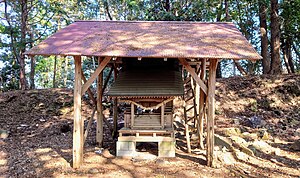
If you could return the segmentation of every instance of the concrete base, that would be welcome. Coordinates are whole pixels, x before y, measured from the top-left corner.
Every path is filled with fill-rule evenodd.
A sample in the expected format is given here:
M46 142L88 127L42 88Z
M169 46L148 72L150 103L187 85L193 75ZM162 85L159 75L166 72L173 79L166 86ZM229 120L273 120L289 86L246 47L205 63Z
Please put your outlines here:
M158 157L175 157L175 142L173 141L161 141L163 142L159 142L158 145Z
M128 156L132 157L136 155L136 142L132 141L117 141L116 156Z
M133 157L136 155L137 155L136 148L136 141L117 141L116 156ZM175 157L175 141L158 141L158 157ZM151 142L150 140L149 142Z

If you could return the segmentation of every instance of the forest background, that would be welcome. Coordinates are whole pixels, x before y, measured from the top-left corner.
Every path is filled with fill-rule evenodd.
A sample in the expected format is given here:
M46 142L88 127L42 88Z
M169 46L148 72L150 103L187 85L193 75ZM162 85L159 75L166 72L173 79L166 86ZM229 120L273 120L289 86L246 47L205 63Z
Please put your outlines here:
M0 0L0 79L0 92L19 89L26 89L60 87L73 87L74 67L72 57L51 56L47 57L40 56L32 57L25 56L24 52L29 49L60 29L65 27L76 20L132 20L155 21L190 21L213 22L234 22L242 33L261 55L263 59L254 63L246 60L237 61L231 60L224 60L219 63L217 78L239 75L259 75L263 74L278 75L285 73L300 73L300 10L300 0L200 0L94 0ZM87 77L91 74L97 65L97 60L87 57L83 62L83 68ZM109 72L104 71L104 77Z

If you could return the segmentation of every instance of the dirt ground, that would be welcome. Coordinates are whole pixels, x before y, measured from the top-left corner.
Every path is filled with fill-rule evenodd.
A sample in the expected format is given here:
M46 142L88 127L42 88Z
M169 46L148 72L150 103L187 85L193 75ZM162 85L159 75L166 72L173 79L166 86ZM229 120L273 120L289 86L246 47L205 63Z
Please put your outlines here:
M206 167L205 151L197 148L197 140L192 138L192 154L186 153L185 138L177 134L176 158L158 158L152 154L157 152L157 146L152 143L139 145L140 156L133 158L121 158L115 157L115 139L111 138L108 129L105 125L105 135L104 150L96 147L95 142L95 125L93 123L85 145L84 164L80 169L72 169L70 164L72 160L72 108L73 102L72 91L68 89L54 89L6 92L0 94L0 127L1 131L0 146L0 177L300 177L300 153L295 144L300 138L300 75L288 75L275 78L269 76L223 79L218 81L216 97L216 134L220 137L231 141L228 149L226 144L216 142L215 153L216 163L214 168ZM83 117L88 119L93 111L86 99L83 104ZM257 124L252 118L259 118Z

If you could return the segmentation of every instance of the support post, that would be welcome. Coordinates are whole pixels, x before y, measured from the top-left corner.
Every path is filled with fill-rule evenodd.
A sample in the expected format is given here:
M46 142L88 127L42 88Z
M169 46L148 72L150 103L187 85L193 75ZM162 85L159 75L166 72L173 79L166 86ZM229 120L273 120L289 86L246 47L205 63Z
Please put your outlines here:
M204 129L203 129L205 113L205 101L206 97L205 93L201 90L200 89L199 106L199 120L198 124L199 130L199 145L201 149L204 149L204 143L203 145L204 140L203 139L203 135ZM201 67L200 78L203 82L205 80L206 76L206 59L201 59Z
M113 107L113 125L114 123L113 132L113 138L117 133L117 127L118 113L118 109L117 104L118 106L118 102L117 98L114 98L113 103L114 104ZM117 75L117 70L115 65L114 67L114 81L116 81Z
M192 153L191 152L190 137L189 132L188 120L187 116L186 103L187 102L185 102L184 107L184 113L185 129L185 134L186 138L187 150L188 153ZM182 75L184 79L184 67L182 70ZM184 102L185 100L185 95L183 96ZM191 79L192 81L192 78Z
M184 118L185 116L185 133L187 145L187 152L190 153L191 153L191 148L190 139L189 128L187 116L186 111L184 111L184 116L185 114ZM184 106L184 110L187 110L185 108Z
M164 128L164 113L165 105L164 103L161 107L161 126L163 130Z
M196 115L194 124L197 124L197 133L199 137L199 133L200 127L199 129L200 113L199 107L200 103L200 87L196 82L195 84L195 88L194 86L195 90L194 88L195 92L195 101L196 105L197 117ZM200 72L201 72L200 68L201 69L199 64L197 64L196 68L196 72L198 76L199 78L200 76Z
M75 72L74 93L74 118L73 139L73 168L79 168L83 161L83 157L84 133L84 125L83 120L81 116L81 91L82 87L81 74L81 56L74 56L75 66Z
M133 128L134 124L134 105L135 104L131 103L131 130Z
M103 123L102 104L102 95L103 77L103 72L101 71L98 76L97 81L97 118L96 135L96 142L100 148L101 146L102 148L103 140ZM100 57L98 59L98 64L100 65L102 61Z
M209 76L208 83L207 102L208 111L207 116L207 162L207 166L213 167L213 162L214 156L213 158L214 144L214 127L215 107L215 89L216 75L216 71L217 67L218 59L210 59Z

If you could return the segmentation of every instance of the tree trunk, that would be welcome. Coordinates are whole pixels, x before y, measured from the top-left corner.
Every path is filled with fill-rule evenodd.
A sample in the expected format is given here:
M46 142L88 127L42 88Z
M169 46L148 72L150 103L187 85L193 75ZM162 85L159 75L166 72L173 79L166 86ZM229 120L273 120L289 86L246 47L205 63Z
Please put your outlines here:
M228 0L224 0L225 12L225 20L227 23L230 19L229 11L228 4Z
M290 67L291 73L295 73L295 69L293 60L292 55L292 41L289 37L287 40L287 51L288 63Z
M107 0L104 2L104 6L106 13L107 17L106 15L106 20L113 20L113 19L110 13L109 8L110 4L109 0Z
M35 57L31 56L33 57L30 57L30 61L31 59L30 64L30 69L31 67L30 76L30 89L35 89L35 82L34 78L35 74L35 66L36 60L35 62Z
M290 75L291 71L288 61L288 57L287 46L285 43L283 47L282 46L283 55L284 59L283 57L285 65L287 69L287 71Z
M222 13L222 9L221 11L222 7L222 0L220 0L219 8L218 6L217 9L217 16L216 21L219 22L221 21ZM221 62L222 61L218 62L216 72L216 78L222 78L222 71Z
M22 0L21 3L21 37L20 54L21 52L19 64L20 64L20 86L22 90L23 90L27 89L27 85L25 73L25 57L24 53L26 49L26 38L27 26L26 28L28 16L27 7L27 0Z
M34 78L35 74L35 67L36 61L34 56L31 56L30 59L30 89L35 89L35 82ZM34 35L33 37L33 32L32 27L29 33L30 37L30 48L34 47L33 46L33 41Z
M263 74L265 74L269 73L270 69L270 60L268 54L268 44L267 27L267 17L266 10L267 12L266 4L260 0L259 1L259 14L260 24L261 48L261 56L263 57L262 62L263 70Z
M217 66L216 77L217 78L222 78L222 71L221 73L222 70L221 65L221 61L220 61Z
M170 0L166 0L165 4L165 8L166 12L169 12L170 10Z
M57 56L55 56L54 63L53 77L53 88L56 88L56 77L57 63Z
M248 73L249 75L253 75L255 70L255 63L253 63L253 62L249 60L247 65Z
M297 49L296 45L294 44L292 44L293 49L297 56L298 56L300 62L300 53Z
M280 25L278 11L278 0L271 0L271 69L270 73L273 74L281 74L282 70L281 64L280 53Z
M236 65L237 68L243 76L248 75L248 74L240 64L238 61L234 60L233 60L235 65Z
M64 87L67 87L67 83L68 71L68 57L65 57L64 60L65 61L64 74L63 83L64 81Z

